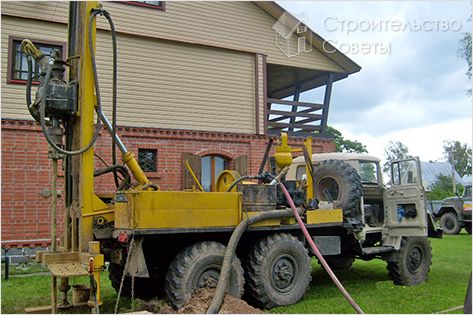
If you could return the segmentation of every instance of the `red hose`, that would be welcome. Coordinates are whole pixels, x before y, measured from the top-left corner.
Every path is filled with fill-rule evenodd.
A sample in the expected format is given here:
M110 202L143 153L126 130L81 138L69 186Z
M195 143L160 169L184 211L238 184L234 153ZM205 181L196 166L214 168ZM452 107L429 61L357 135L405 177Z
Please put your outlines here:
M348 293L331 269L321 254L307 230L304 223L301 218L293 201L289 193L284 185L280 181L278 186L280 186L289 204L293 211L295 217L300 227L303 232L306 239L317 257L328 274L339 290L350 304L355 310L359 314L365 314L362 310Z

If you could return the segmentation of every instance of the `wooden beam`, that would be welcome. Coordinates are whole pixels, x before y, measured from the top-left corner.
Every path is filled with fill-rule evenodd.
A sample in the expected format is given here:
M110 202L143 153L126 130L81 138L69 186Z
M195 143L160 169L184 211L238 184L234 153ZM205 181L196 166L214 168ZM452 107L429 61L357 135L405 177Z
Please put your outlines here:
M259 119L260 115L259 114L260 106L259 91L260 93L259 78L260 78L259 71L259 54L255 54L254 57L255 80L255 128L256 134L260 134L260 124Z
M292 101L277 99L272 98L268 98L267 101L267 102L272 104L287 105L292 105L296 106L309 107L313 109L311 110L315 110L324 108L324 105L322 104L312 103L304 102Z
M297 102L299 101L300 93L300 84L296 84L295 86L295 90L294 94L293 101ZM296 114L298 107L297 105L293 105L291 111ZM294 115L292 118L291 116L290 122L291 124L295 123L295 121L296 117ZM289 128L289 131L294 131L293 128Z
M327 124L329 107L330 103L333 80L334 73L329 73L327 77L325 93L323 106L324 108L322 114L321 129L321 133L324 133L326 129Z
M317 131L321 129L322 128L318 125L311 125L295 123L293 124L285 123L281 123L273 122L269 121L268 124L271 128L272 127L280 129L292 127L301 129L305 131Z
M282 115L286 117L284 118L289 118L289 117L293 118L300 117L312 118L321 119L322 117L322 115L318 114L304 113L300 112L291 112L275 110L270 110L269 113L275 115Z

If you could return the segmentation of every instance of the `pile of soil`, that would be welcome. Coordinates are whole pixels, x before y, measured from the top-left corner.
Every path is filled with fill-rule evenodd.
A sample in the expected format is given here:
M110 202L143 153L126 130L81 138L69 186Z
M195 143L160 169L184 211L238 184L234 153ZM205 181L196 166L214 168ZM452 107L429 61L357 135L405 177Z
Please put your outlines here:
M135 300L135 309L154 313L169 314L204 314L210 305L210 304L215 293L215 288L210 288L206 287L197 290L186 304L180 309L176 311L163 300L154 299L149 301L146 301L138 299ZM228 294L225 294L224 300L219 312L219 314L263 314L262 311L249 305L245 301L236 298Z
M176 312L179 314L186 314L190 313L197 314L202 314L206 312L211 303L213 297L215 293L215 288L201 288L196 291L185 305ZM224 300L219 312L219 314L263 314L262 311L249 305L245 301L236 298L228 294L225 294ZM162 308L160 311L168 310Z

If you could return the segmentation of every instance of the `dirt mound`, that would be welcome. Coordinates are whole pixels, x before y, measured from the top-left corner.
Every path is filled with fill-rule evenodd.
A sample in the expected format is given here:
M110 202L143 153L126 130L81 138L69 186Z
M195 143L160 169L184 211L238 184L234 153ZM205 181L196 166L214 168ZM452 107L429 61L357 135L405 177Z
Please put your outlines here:
M201 288L194 293L190 299L177 313L182 314L186 314L190 313L197 314L201 314L205 313L208 308L215 293L215 288ZM263 314L262 311L249 305L245 301L236 298L228 294L225 294L224 302L218 314Z

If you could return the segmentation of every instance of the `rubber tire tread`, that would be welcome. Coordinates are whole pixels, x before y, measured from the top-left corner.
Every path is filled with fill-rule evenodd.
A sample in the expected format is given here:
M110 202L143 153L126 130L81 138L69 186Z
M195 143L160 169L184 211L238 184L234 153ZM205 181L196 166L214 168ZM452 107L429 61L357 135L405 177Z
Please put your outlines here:
M389 276L395 285L411 286L420 285L428 280L428 275L432 261L432 251L430 242L426 235L421 237L402 237L401 244L399 251L399 260L395 262L388 261L387 266ZM420 245L423 248L424 254L420 272L414 275L409 272L406 265L406 260L410 247L416 244Z
M277 306L289 305L300 301L308 291L311 280L311 260L307 249L300 240L291 234L282 233L278 233L267 236L254 244L245 261L245 274L246 278L245 287L245 299L256 306L267 309L270 309ZM277 252L280 252L286 249L296 250L299 256L299 278L296 285L289 296L278 296L276 291L268 292L271 287L270 281L266 276L267 271L271 266L267 265L271 262L266 259Z
M197 264L203 260L211 261L215 259L215 255L219 256L220 261L220 265L222 264L226 248L225 246L217 242L206 241L193 244L183 249L174 259L171 263L167 272L165 282L165 299L176 311L186 303L193 293L193 288L188 288L187 283L191 278L193 269ZM237 298L241 298L244 292L244 272L240 261L235 255L232 263L232 267L229 284L226 292Z
M444 233L450 235L456 235L460 232L461 228L462 228L457 215L453 212L446 212L441 216L440 220L440 224L442 228ZM450 219L454 221L455 222L455 226L454 228L449 230L445 225L445 221L447 220Z
M342 208L345 216L354 218L359 215L361 220L361 212L360 208L362 193L362 184L361 179L356 169L344 161L331 159L332 160L326 160L316 164L315 167L314 177L315 177L314 187L316 191L318 181L323 179L324 177L329 176L336 178L342 185L339 189L338 205L333 206Z

